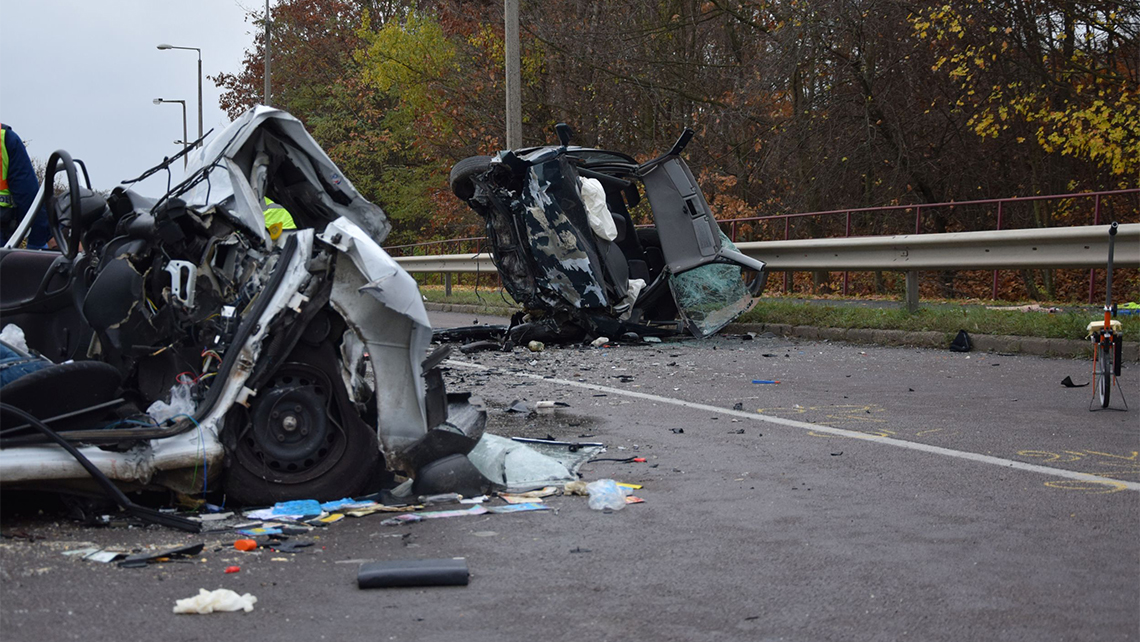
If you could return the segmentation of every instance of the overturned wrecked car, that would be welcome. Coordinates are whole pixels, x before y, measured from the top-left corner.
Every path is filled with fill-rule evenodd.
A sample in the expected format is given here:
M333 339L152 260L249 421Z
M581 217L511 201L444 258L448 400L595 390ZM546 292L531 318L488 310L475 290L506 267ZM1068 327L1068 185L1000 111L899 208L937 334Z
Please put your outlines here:
M488 485L465 458L482 436L487 415L475 398L446 394L439 366L447 351L430 353L431 328L415 281L378 246L391 228L382 209L362 198L295 118L278 110L258 106L243 115L193 156L186 180L156 200L119 187L106 198L79 183L81 166L62 151L50 156L45 187L66 172L68 191L57 197L45 188L0 255L0 322L6 336L0 361L0 480L6 488L85 490L97 482L123 503L122 489L163 488L196 495L221 489L227 501L249 505L292 499L334 499L365 492L393 471L422 480L427 490ZM58 250L29 250L18 247L43 200ZM262 207L268 198L289 211L297 229L267 228Z
M468 157L454 166L450 178L452 190L484 219L493 258L506 291L525 309L509 327L508 343L517 344L531 339L572 341L591 336L660 336L687 331L697 337L709 337L752 306L765 281L764 263L740 253L722 233L690 169L680 155L694 134L688 128L667 154L642 164L619 152L570 146L571 129L563 123L556 127L559 145L499 152L496 156ZM630 213L641 203L642 193L648 198L654 225L636 230Z

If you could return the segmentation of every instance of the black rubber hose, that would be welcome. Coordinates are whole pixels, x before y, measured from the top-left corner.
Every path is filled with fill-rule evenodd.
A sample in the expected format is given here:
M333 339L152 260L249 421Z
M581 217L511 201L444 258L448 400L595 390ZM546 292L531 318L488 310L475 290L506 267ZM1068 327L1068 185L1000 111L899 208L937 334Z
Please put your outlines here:
M104 490L112 500L130 514L150 522L193 533L201 532L201 524L178 516L161 512L134 504L113 482L75 447L36 417L20 409L8 404L0 403L0 413L10 413L28 422L74 457L81 465Z

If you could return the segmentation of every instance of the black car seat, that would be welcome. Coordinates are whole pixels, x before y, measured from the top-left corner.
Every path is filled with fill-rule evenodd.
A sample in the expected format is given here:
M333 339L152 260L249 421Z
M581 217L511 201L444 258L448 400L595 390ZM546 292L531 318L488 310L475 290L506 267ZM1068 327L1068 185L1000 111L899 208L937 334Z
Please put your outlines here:
M75 361L61 364L54 364L22 376L0 388L0 398L4 403L20 409L43 421L67 415L73 416L49 424L53 429L90 428L82 411L101 407L105 403L115 400L121 384L121 375L115 367L98 361ZM16 436L6 433L5 437Z

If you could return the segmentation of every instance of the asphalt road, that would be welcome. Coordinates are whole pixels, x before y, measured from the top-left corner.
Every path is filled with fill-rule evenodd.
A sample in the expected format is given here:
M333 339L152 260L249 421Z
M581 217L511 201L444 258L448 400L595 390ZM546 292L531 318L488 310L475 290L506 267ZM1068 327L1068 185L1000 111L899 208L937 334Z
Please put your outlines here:
M228 639L547 640L1137 640L1140 633L1140 372L1128 363L1121 379L1132 410L1088 412L1091 388L1061 388L1061 378L1088 381L1088 362L762 338L720 337L655 345L480 353L451 359L448 390L470 390L487 400L493 433L603 441L610 457L645 456L646 463L593 462L580 471L587 480L610 478L642 485L643 502L609 514L590 510L582 497L552 497L553 511L451 518L388 528L375 516L346 520L321 531L315 546L293 555L268 552L236 553L225 536L190 536L155 527L87 529L48 514L6 517L0 547L0 639L14 640ZM472 573L470 586L458 588L359 590L354 583L360 561L465 556ZM206 541L201 561L127 569L64 557L82 542L129 547ZM259 598L252 614L172 615L174 600L221 586ZM501 410L515 400L561 400L570 405L553 415L517 416ZM469 325L471 316L432 313L436 325Z

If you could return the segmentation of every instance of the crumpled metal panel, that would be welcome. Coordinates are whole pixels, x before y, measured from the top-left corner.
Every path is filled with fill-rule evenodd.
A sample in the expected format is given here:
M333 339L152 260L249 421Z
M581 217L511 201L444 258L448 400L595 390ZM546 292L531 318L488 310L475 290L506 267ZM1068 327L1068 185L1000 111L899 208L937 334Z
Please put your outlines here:
M568 304L576 308L606 308L609 304L605 291L604 272L593 241L586 212L578 188L578 179L562 157L530 166L522 202L525 209L523 216L537 270L536 278L542 298L553 307Z
M492 257L504 287L514 300L525 308L533 308L539 304L538 289L531 272L529 260L528 244L515 213L523 209L518 191L496 185L489 172L478 179L479 190L475 198L482 205L475 210L484 217L488 236L491 241Z
M331 213L330 220L342 216L354 222L378 243L382 243L392 228L382 209L363 198L296 118L283 111L263 106L257 106L244 113L196 153L191 153L186 175L191 176L200 171L207 171L207 178L181 197L193 208L202 213L215 206L225 204L219 210L241 224L246 230L267 240L262 211L263 200L254 191L258 173L256 158L270 144L278 144L278 152L283 148L294 162L301 160L298 167L310 184L322 188L316 195L320 202L320 209Z
M376 382L375 389L378 419L378 437L391 466L398 466L401 452L421 439L428 430L425 404L425 385L422 375L422 360L431 341L431 328L416 281L361 230L341 218L330 223L320 239L338 249L337 268L330 301L366 345Z

